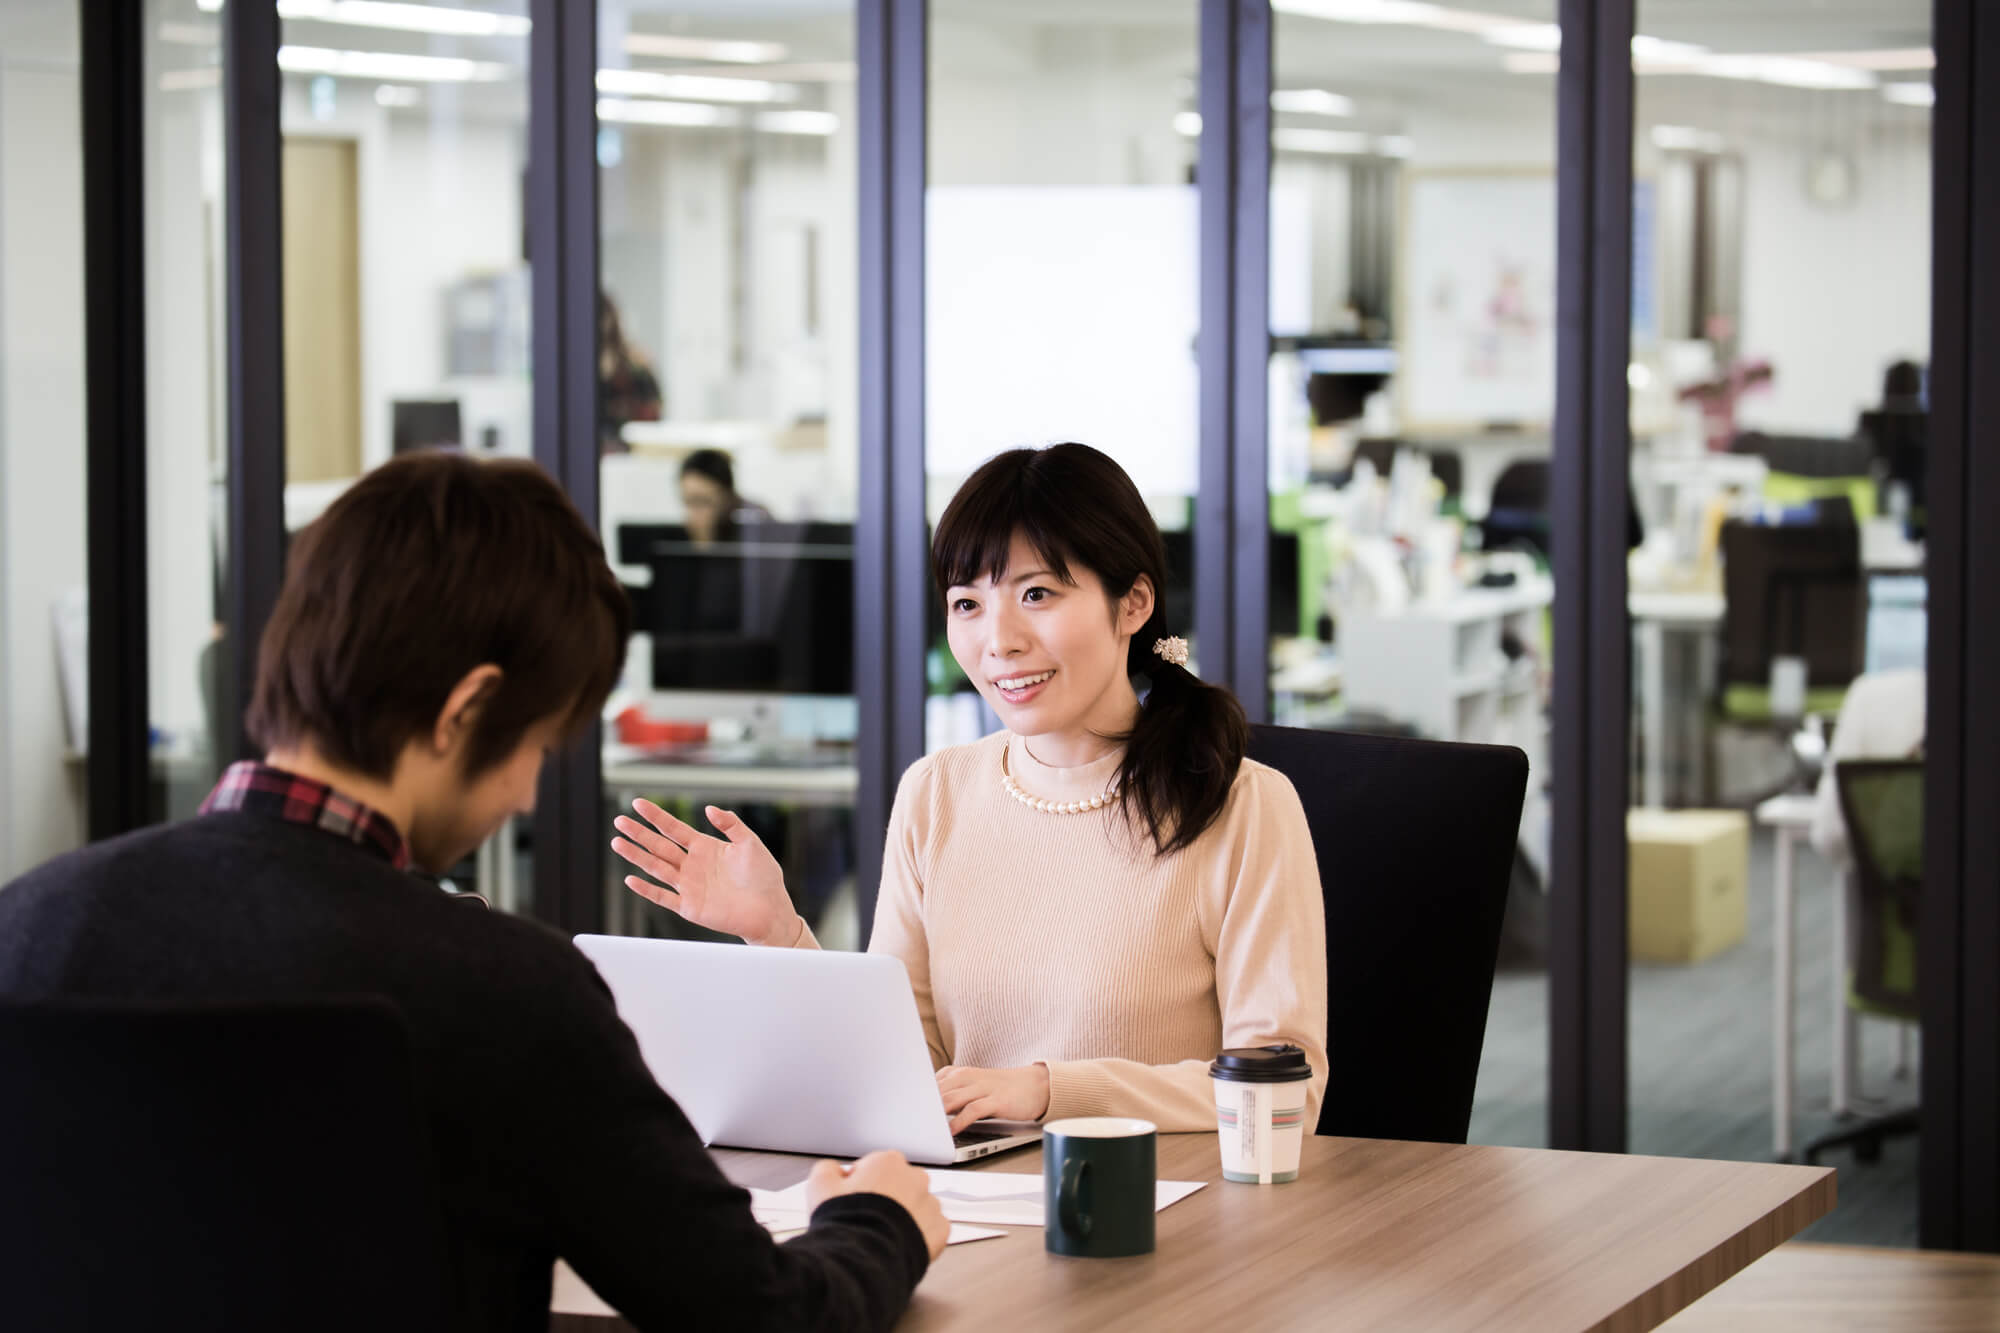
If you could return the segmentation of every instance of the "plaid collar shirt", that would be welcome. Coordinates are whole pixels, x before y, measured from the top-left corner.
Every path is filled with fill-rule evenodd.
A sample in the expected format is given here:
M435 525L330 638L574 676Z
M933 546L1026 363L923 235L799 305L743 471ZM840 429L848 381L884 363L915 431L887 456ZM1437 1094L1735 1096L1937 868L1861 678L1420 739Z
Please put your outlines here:
M394 869L409 870L413 864L408 843L394 824L380 813L319 782L252 760L231 764L199 809L201 814L241 811L274 817L287 822L311 826L351 842L385 858Z

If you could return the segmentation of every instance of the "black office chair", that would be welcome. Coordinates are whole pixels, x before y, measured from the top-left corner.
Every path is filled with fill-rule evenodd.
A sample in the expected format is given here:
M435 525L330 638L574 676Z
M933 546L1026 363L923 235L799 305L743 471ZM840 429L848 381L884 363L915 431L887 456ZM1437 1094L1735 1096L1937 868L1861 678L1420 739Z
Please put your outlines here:
M368 998L253 1006L90 1002L0 1010L0 1322L41 1333L110 1329L297 1330L433 1330L450 1326L450 1269L427 1131L417 1112L404 1021L384 1000Z
M1248 756L1283 772L1300 794L1317 853L1326 912L1331 1076L1317 1129L1320 1134L1457 1143L1466 1140L1527 776L1527 759L1519 749L1358 734L1253 726Z

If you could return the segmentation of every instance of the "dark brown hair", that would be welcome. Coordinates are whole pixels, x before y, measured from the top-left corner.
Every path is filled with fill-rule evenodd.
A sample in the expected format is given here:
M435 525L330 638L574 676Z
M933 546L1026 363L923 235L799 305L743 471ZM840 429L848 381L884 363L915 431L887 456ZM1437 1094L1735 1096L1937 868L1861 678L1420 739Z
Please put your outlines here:
M938 596L981 577L1002 578L1013 538L1019 533L1058 578L1073 585L1072 563L1095 574L1115 603L1145 575L1154 589L1154 612L1129 643L1127 671L1150 682L1136 725L1122 740L1127 748L1119 770L1119 799L1126 814L1143 824L1161 856L1190 845L1220 816L1249 741L1246 717L1234 696L1152 653L1156 639L1188 629L1164 624L1165 544L1136 486L1113 459L1081 443L1005 452L983 464L956 493L939 522L932 547L932 570Z
M277 603L261 640L257 680L246 721L251 737L268 749L310 741L330 760L372 777L388 778L409 739L429 732L455 685L480 664L496 664L504 675L483 704L465 757L465 776L474 777L510 755L530 726L560 713L572 736L598 712L619 674L630 629L630 608L596 538L560 488L534 464L518 460L479 462L458 454L427 452L401 457L371 472L342 494L295 542Z

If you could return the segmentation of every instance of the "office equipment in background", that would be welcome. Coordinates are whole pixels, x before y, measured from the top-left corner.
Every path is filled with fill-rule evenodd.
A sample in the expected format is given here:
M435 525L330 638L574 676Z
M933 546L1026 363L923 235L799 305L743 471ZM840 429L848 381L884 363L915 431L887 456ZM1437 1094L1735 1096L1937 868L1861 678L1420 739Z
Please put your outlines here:
M1036 1142L1039 1128L977 1126L953 1141L906 970L899 959L883 955L579 935L574 943L600 970L653 1075L684 1111L706 1144L850 1157L891 1148L920 1163L949 1164ZM693 1021L692 1015L727 1015L727 1022Z
M0 1268L8 1327L59 1332L119 1328L430 1330L450 1326L450 1265L429 1137L414 1094L405 1021L385 999L227 1005L162 1002L99 1002L0 1008L0 1085L8 1089L0 1126ZM133 1107L144 1106L143 1128L134 1125Z
M405 399L392 401L392 453L399 454L429 448L460 448L465 444L459 400L453 399Z
M1301 633L1300 550L1298 533L1273 530L1268 533L1267 608L1271 635L1296 636ZM1170 632L1187 636L1193 628L1193 533L1187 529L1163 531L1167 557L1167 584L1161 593L1162 612Z
M1526 757L1517 749L1261 726L1252 726L1247 756L1283 772L1300 795L1319 864L1325 902L1329 1008L1328 1043L1339 1072L1326 1088L1318 1134L1461 1143L1466 1140L1528 772Z
M1869 674L1898 669L1925 669L1927 658L1927 577L1918 573L1869 573L1868 578L1868 604L1866 630L1865 669Z
M1917 937L1923 876L1924 770L1922 760L1854 760L1841 760L1833 770L1855 866L1854 887L1843 904L1854 940L1848 1005L1855 1011L1906 1023L1919 1021ZM1877 1161L1884 1137L1918 1132L1920 1111L1911 1107L1873 1118L1813 1140L1801 1150L1802 1161L1814 1165L1822 1153L1836 1147L1853 1147L1859 1162Z
M623 524L618 527L618 559L623 564L648 566L652 575L649 587L633 588L634 628L651 636L653 688L837 696L853 694L853 532L850 524L761 522L739 524L734 540L695 545L681 524Z
M1773 661L1782 658L1804 659L1805 712L1836 712L1846 687L1863 669L1864 606L1859 531L1853 524L1823 523L1772 526L1729 520L1723 524L1721 536L1725 578L1722 678L1725 714L1743 720L1768 720L1779 714L1799 716L1772 695Z

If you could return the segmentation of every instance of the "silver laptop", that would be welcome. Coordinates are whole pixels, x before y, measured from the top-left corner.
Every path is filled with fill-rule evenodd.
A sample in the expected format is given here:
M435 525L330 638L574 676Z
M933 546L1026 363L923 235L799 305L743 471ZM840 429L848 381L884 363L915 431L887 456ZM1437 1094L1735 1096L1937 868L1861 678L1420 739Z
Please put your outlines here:
M610 988L620 1015L634 1033L650 1071L682 1108L706 1144L845 1157L882 1149L898 1149L913 1161L939 1165L965 1161L1039 1140L1039 1126L982 1121L954 1139L940 1097L906 969L892 956L579 934L574 943L596 966Z

